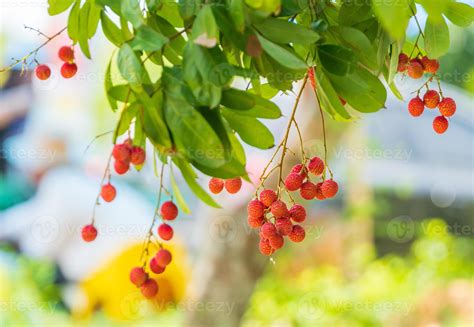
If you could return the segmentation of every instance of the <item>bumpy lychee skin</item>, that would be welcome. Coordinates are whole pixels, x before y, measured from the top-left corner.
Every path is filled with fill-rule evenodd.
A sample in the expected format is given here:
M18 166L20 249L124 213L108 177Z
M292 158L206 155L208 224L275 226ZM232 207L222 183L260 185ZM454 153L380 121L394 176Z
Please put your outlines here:
M448 128L449 124L447 119L443 116L439 116L435 118L433 122L433 128L436 133L441 134L445 133Z
M412 59L409 63L407 68L407 72L410 77L414 79L418 79L422 77L424 73L424 69L421 63L416 59Z
M275 191L268 189L264 189L260 194L260 200L267 208L271 206L271 204L277 200L277 195Z
M260 201L256 199L255 199L251 201L250 201L247 207L248 215L250 217L260 217L264 215L265 209L265 205Z
M67 79L71 78L76 75L78 69L76 64L74 63L64 63L61 68L61 74L63 77Z
M399 58L397 70L399 72L403 72L407 70L407 65L409 61L409 56L404 53L400 53L399 56Z
M308 182L303 183L300 189L300 194L302 198L306 200L310 200L314 199L317 190L316 189L316 185L311 182L307 181Z
M303 182L303 178L300 174L296 173L291 173L286 177L285 182L285 186L288 191L294 191L298 190L301 186Z
M285 203L279 200L277 200L270 206L270 210L274 217L276 218L280 218L284 216L289 212Z
M325 166L324 162L318 157L313 157L310 161L308 165L308 168L311 173L317 176L321 175L323 173Z
M279 234L283 235L287 235L291 232L293 225L290 219L283 217L285 218L280 218L276 219L275 226Z
M172 256L170 252L168 250L164 249L160 249L157 253L155 257L156 263L160 266L165 267L170 264L170 263L172 260Z
M319 200L323 200L326 199L326 198L322 192L321 187L324 184L321 182L316 184L316 191L315 198Z
M292 227L292 231L288 234L289 239L294 242L300 242L304 240L305 236L305 232L304 228L299 225L295 225Z
M274 251L271 245L270 246L270 241L267 239L261 239L259 243L259 249L262 254L266 256L270 256Z
M135 286L139 287L148 279L148 275L144 270L142 267L134 267L130 272L130 280Z
M174 234L173 228L169 225L165 223L162 223L158 228L158 234L161 239L167 241L171 240Z
M163 267L159 265L158 265L155 258L152 258L150 261L150 265L149 263L150 269L151 271L156 274L160 274L164 272L166 268L167 267Z
M314 89L316 88L316 84L314 71L313 67L309 67L307 73L308 73L308 77L310 81L312 88Z
M260 232L263 237L267 239L269 239L276 235L277 234L277 230L275 226L275 225L270 222L266 222L266 223L262 225Z
M293 166L290 172L291 173L299 173L303 178L304 179L306 178L308 173L308 169L302 164L298 164L294 166Z
M224 187L224 182L222 179L216 178L212 177L214 178L211 178L208 185L209 189L213 194L217 194L221 193Z
M305 221L307 214L305 209L302 205L296 204L294 205L293 205L289 211L290 217L293 221L297 222L301 222Z
M417 117L421 115L423 113L425 105L423 101L418 97L411 99L408 105L408 109L410 114L415 117Z
M284 246L284 240L282 235L276 234L268 240L271 246L274 250L277 250Z
M58 54L59 59L63 61L63 62L67 62L70 63L74 61L74 51L71 47L67 46L64 46L59 49Z
M239 192L242 186L242 179L239 177L236 178L228 179L225 181L225 188L229 194L235 194Z
M440 101L440 97L438 92L434 90L428 90L425 94L423 99L424 101L425 106L428 108L433 109L437 107Z
M122 175L126 173L129 170L130 166L129 162L121 161L116 160L114 164L114 170L115 170L117 174Z
M178 209L176 205L171 201L166 201L161 205L160 212L161 215L164 220L175 220L178 215Z
M456 103L452 98L446 97L439 103L438 107L441 114L442 115L446 117L450 117L454 115L456 111Z
M36 77L40 80L46 80L50 77L51 73L51 69L47 65L41 64L36 67L35 72Z
M247 220L249 226L252 228L256 229L261 227L265 222L265 220L263 216L259 217L253 217L249 216Z
M116 188L112 185L109 183L104 185L103 184L101 191L101 196L103 200L107 202L111 202L115 199L116 195Z
M145 162L146 158L146 154L145 150L140 147L136 146L133 146L130 153L130 162L134 165L136 166L141 165Z
M129 146L128 146L125 144L116 144L113 149L112 152L112 156L113 156L115 160L119 161L130 162L131 158L131 152Z
M430 59L426 56L424 56L421 60L421 62L425 71L426 72L432 74L436 74L439 69L440 65L437 59Z
M335 196L337 194L338 190L338 185L333 179L324 181L322 185L321 186L321 191L323 195L327 198L331 198Z
M83 240L86 242L91 242L95 240L97 236L98 233L96 228L91 224L83 227L82 232L81 232Z
M158 293L158 286L157 282L153 279L148 279L141 285L140 290L142 294L145 298L150 299L154 298Z

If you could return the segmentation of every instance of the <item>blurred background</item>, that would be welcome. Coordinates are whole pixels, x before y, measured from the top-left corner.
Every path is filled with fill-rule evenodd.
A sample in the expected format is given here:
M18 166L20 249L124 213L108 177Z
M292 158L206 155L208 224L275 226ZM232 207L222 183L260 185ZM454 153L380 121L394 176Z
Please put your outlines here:
M71 44L65 34L53 41L38 54L38 61L52 66L52 78L41 83L28 72L12 71L0 75L0 326L100 325L317 326L474 326L473 234L474 188L473 166L474 118L473 114L474 72L474 28L460 30L451 26L451 50L440 62L444 94L457 100L458 110L446 134L439 136L432 131L431 122L436 113L426 111L421 118L412 118L406 110L407 102L390 97L385 110L348 123L328 122L330 163L342 192L332 201L304 203L310 214L305 224L307 232L304 243L287 246L270 259L259 254L257 233L247 227L245 211L253 186L247 183L237 197L217 196L224 209L213 210L198 202L181 180L177 180L192 211L182 215L173 223L176 237L169 243L175 260L158 279L160 291L156 301L145 301L128 280L129 268L138 265L142 243L152 219L159 182L150 163L142 171L112 177L118 191L116 202L98 207L96 219L101 236L94 243L84 244L80 238L80 228L89 222L111 146L112 133L119 118L109 110L103 85L106 66L113 50L101 35L96 36L91 46L93 61L88 61L77 51L79 71L75 78L66 81L59 76L58 48ZM43 42L45 38L25 25L51 36L66 25L66 15L48 17L46 0L16 1L1 0L0 58L2 67L9 64L12 58L20 58ZM304 93L298 116L304 135L306 152L310 155L323 155L319 111L310 89ZM248 148L248 170L255 181L272 153ZM396 83L407 100L417 84L400 77ZM286 114L294 101L294 95L277 95L274 100ZM287 119L269 123L277 139ZM298 160L289 156L288 167ZM206 186L208 179L202 176L201 183ZM297 136L293 135L294 148L298 143Z

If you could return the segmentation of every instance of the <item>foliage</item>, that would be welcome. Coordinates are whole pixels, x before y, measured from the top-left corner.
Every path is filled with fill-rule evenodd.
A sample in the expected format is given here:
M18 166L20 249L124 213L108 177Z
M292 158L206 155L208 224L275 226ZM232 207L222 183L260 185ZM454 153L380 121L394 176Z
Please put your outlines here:
M424 31L424 47L429 57L438 58L447 52L450 41L446 19L456 25L464 27L471 25L474 16L472 6L455 1L443 0L434 2L425 0L366 1L230 0L201 1L197 0L164 1L100 0L49 0L49 14L56 15L69 9L68 34L88 58L93 55L88 43L100 24L108 40L118 48L108 67L105 86L112 110L117 110L119 103L124 104L115 139L128 130L134 124L136 144L143 145L146 137L154 146L160 159L165 163L172 162L181 172L195 194L210 205L216 205L196 182L196 170L219 178L246 177L245 154L235 132L244 143L264 150L275 145L273 136L261 119L277 119L283 114L269 99L279 91L291 91L294 83L305 75L308 67L316 67L316 83L323 110L336 120L347 121L357 112L372 113L384 108L388 89L378 77L383 75L389 88L398 95L393 79L397 69L398 56L404 47L405 33L410 18L416 14L416 2L426 10L428 18ZM246 78L252 90L241 91L231 85L235 78ZM117 67L121 77L120 83L113 75ZM347 102L341 105L339 95Z

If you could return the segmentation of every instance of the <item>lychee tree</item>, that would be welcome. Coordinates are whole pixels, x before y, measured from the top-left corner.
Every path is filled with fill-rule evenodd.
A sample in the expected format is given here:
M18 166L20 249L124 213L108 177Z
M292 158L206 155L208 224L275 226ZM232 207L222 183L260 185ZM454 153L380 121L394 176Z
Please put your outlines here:
M72 78L78 70L73 54L80 49L87 58L93 59L94 52L88 45L100 25L105 37L118 49L112 53L105 78L105 91L112 110L117 113L118 121L113 138L113 146L94 209L102 201L113 202L117 191L111 183L111 164L119 175L126 173L132 164L139 170L146 159L153 159L160 182L157 208L147 235L140 266L132 269L131 281L141 288L145 297L154 297L159 287L148 277L148 271L160 274L171 261L171 255L161 242L172 239L173 228L166 223L175 219L179 211L189 210L173 175L179 172L189 187L200 200L215 208L220 206L197 180L198 172L210 176L209 189L214 195L224 190L230 193L238 193L243 179L249 181L246 170L246 159L242 142L260 149L276 149L264 170L248 208L250 226L260 230L260 251L267 256L283 246L285 236L296 243L304 240L305 230L299 224L307 218L304 207L295 202L292 192L298 191L304 200L322 200L336 196L339 187L328 165L324 116L340 121L350 121L361 114L375 113L385 107L388 91L403 100L394 82L395 75L402 74L422 81L409 105L409 114L420 117L426 107L441 111L432 124L436 133L444 133L456 109L455 101L443 94L439 77L437 58L446 54L450 43L448 21L457 26L470 27L474 16L474 10L470 5L454 0L346 0L342 1L304 0L194 0L172 1L150 0L49 0L48 14L57 15L69 10L67 27L47 39L43 44L1 71L20 65L24 68L35 66L37 76L41 81L50 78L50 68L36 60L37 53L62 32L68 34L72 44L59 49L59 58L64 61L61 73L64 78ZM303 90L308 83L315 92L321 114L325 150L320 157L308 158L304 151L302 135L295 117ZM294 92L297 96L292 110L285 114L289 119L283 138L278 143L262 119L279 119L283 112L270 100L280 92ZM288 139L292 128L297 131L301 146L297 152L302 162L283 178L283 164L288 150ZM83 232L85 241L93 241L101 233L94 228L95 213ZM418 35L413 42L407 40L406 32L410 19L417 25ZM277 186L275 190L265 188L265 182L272 173L277 175ZM417 17L417 7L426 10L427 20L423 27ZM149 247L155 241L160 249L150 262ZM153 145L154 153L147 156L144 150L147 140ZM171 188L163 184L164 174L170 174ZM234 80L246 81L246 88L236 88ZM120 72L121 82L112 76L113 71ZM161 204L163 195L172 199ZM159 219L163 223L153 232Z

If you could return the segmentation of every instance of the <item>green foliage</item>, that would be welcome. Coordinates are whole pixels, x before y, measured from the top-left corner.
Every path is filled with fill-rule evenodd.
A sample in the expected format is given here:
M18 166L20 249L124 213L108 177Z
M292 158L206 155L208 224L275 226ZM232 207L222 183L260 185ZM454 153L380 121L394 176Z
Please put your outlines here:
M49 0L49 14L56 15L69 9L68 34L90 59L95 49L89 49L89 40L95 35L99 23L107 39L119 50L110 62L105 81L105 88L112 110L123 107L115 138L134 124L141 143L150 140L163 160L167 157L181 170L191 188L203 199L212 204L206 193L195 185L195 169L217 177L246 176L245 161L241 141L258 148L267 149L275 144L273 136L261 119L279 119L282 111L268 99L282 91L292 91L294 82L301 80L309 67L315 67L318 93L323 109L334 119L346 121L352 118L349 112L373 113L385 107L387 89L380 79L384 77L394 95L400 96L393 83L399 54L403 49L407 25L416 12L415 2L428 12L428 22L424 28L426 52L433 57L439 57L446 53L450 39L446 20L463 27L469 26L473 19L473 8L466 4L449 0L395 0L391 1L371 0L312 1L284 0L212 0L148 1L128 0ZM233 80L244 78L253 89L239 90L232 88ZM126 83L114 85L111 72L118 70ZM348 105L341 104L340 96L346 101Z

